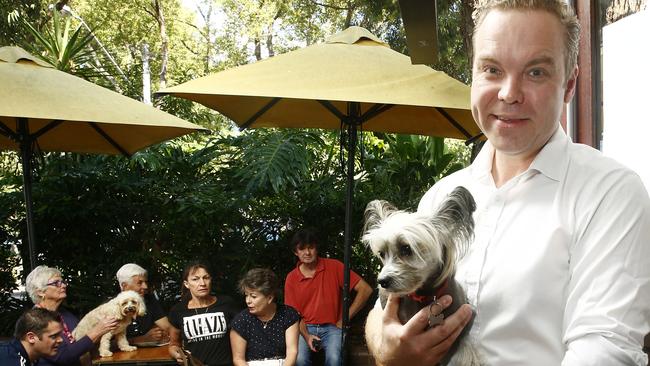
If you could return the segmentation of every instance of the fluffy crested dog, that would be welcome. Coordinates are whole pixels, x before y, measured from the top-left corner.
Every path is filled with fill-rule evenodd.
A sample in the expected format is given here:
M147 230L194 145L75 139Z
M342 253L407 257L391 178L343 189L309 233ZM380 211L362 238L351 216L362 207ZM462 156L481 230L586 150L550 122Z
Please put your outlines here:
M450 294L454 301L443 313L445 317L452 314L463 304L467 302L463 289L454 279L457 260L464 254L473 236L474 224L472 214L476 207L474 199L468 190L463 187L456 187L441 204L437 211L429 213L399 211L386 201L375 200L369 203L365 211L364 233L362 240L382 262L383 266L378 276L379 292L382 308L386 305L388 292L401 297L398 315L403 325L422 308L431 304L445 294ZM476 350L465 337L472 323L465 328L443 361L442 365L473 366L482 364ZM366 337L369 348L375 351L379 350L381 339L381 324L374 324L381 318L369 317L366 326ZM435 326L437 322L443 322L441 317L430 318L430 325Z
M136 291L124 291L106 303L99 306L91 311L83 317L73 332L73 336L78 340L84 336L102 320L107 317L113 317L119 321L117 328L112 331L105 334L101 337L99 348L99 353L101 357L107 357L113 354L110 350L110 339L115 336L118 348L122 351L134 351L138 348L130 345L126 337L126 329L135 317L145 315L146 309L143 299Z

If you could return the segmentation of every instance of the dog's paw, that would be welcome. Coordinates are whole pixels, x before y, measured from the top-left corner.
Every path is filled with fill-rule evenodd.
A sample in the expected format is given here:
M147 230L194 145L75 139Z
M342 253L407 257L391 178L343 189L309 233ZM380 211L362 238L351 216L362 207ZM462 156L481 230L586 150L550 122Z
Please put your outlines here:
M120 347L120 349L121 351L130 352L137 350L137 348L136 346L132 346L128 345L129 346Z
M109 350L100 350L99 353L101 357L109 357L113 355L113 354L114 353Z

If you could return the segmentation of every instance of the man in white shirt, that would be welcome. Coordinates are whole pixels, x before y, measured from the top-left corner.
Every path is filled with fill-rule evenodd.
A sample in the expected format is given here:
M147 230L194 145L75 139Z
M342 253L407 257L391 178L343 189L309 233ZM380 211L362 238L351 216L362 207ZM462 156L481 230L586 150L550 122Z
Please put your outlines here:
M650 244L650 199L638 175L589 147L572 143L559 124L562 111L574 94L578 69L576 65L580 25L564 0L489 0L476 7L475 20L472 97L472 113L489 141L471 166L440 181L422 198L418 210L430 212L457 186L464 186L472 193L477 203L475 239L468 253L459 261L456 278L463 286L475 314L469 337L478 345L487 365L516 365L646 365L648 361L642 350L643 338L650 330ZM382 316L384 336L377 359L385 364L433 365L439 362L470 318L470 308L466 305L446 319L442 325L427 329L428 307L402 326L397 319L396 309L400 300L391 298L385 310L375 308L369 318ZM445 296L440 302L444 308L452 300Z

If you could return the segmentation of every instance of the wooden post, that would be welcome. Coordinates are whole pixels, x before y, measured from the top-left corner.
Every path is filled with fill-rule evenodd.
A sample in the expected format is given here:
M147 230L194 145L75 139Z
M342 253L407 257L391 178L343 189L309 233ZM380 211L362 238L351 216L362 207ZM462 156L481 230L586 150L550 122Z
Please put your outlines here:
M576 104L575 141L600 149L602 125L601 61L600 57L601 37L601 26L599 18L599 6L597 2L582 0L575 0L575 8L581 27L581 35L578 58L579 76L577 82Z

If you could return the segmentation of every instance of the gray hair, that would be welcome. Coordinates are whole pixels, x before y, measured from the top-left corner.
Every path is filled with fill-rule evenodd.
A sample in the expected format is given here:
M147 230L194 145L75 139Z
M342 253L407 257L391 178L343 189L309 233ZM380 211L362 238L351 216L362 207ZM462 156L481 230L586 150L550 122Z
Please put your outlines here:
M239 289L242 294L246 291L246 289L258 291L265 296L273 296L276 301L279 290L279 285L277 277L272 270L265 268L253 268L246 273L239 283Z
M147 276L147 271L140 266L134 263L128 263L124 265L117 271L116 276L119 285L121 288L122 283L130 283L133 276Z
M495 9L502 10L543 10L555 15L564 27L565 32L565 78L568 80L576 65L578 56L580 35L580 25L573 9L566 0L478 0L472 16L475 22L474 33L472 36L472 45L474 45L474 39L477 31L484 19L490 11Z
M33 269L28 275L26 279L26 290L33 303L36 304L40 303L42 299L38 292L43 291L47 288L47 284L50 278L57 276L62 276L61 272L57 268L49 267L45 265L40 265Z

